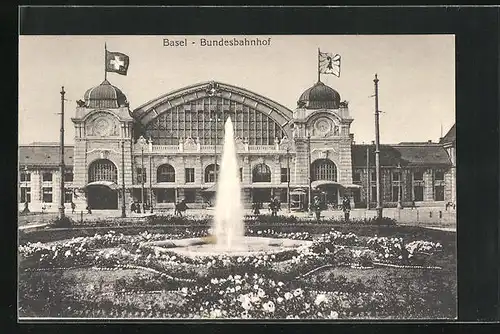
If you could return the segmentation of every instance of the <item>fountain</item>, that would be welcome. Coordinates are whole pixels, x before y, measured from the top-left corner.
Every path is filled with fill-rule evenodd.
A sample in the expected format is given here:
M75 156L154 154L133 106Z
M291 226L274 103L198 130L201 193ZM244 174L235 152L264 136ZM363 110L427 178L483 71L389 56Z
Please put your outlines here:
M244 234L244 216L243 207L241 201L241 191L239 175L239 168L236 153L232 121L229 116L225 124L225 131L223 151L219 179L216 196L216 202L214 224L213 228L217 247L223 250L229 251L236 248L241 245Z
M149 242L142 244L155 247L157 251L172 251L181 255L191 257L198 257L218 255L241 256L260 253L276 253L305 244L310 244L310 241L302 241L282 238L278 239L265 237L245 237L244 211L241 199L241 190L237 154L235 145L232 121L229 117L225 124L225 131L223 153L217 187L215 214L213 224L213 238L194 238L175 240Z

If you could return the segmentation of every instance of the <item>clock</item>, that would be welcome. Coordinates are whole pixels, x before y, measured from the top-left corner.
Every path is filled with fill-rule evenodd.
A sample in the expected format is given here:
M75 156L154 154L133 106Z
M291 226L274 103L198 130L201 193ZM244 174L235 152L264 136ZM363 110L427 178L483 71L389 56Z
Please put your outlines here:
M324 135L331 131L332 125L331 121L329 119L325 118L319 118L315 123L315 128L317 132L321 135Z
M97 118L94 122L94 134L100 136L108 136L111 134L112 130L112 125L110 120L106 117L99 117L101 118Z

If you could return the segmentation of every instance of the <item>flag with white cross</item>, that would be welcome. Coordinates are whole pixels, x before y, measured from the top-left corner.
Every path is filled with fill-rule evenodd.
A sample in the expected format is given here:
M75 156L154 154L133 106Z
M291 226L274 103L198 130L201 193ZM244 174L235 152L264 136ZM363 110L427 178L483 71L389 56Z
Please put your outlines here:
M117 73L123 75L127 75L127 73L129 65L129 56L119 52L115 52L107 51L106 49L106 72L112 72Z

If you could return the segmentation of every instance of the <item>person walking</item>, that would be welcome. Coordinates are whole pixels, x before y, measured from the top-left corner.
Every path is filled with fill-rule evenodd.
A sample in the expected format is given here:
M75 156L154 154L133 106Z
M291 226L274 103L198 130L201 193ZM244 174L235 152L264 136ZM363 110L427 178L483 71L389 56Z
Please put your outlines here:
M260 215L260 211L261 205L259 202L254 202L252 205L253 214L256 215Z
M175 211L175 215L179 215L180 217L184 216L181 214L186 211L188 208L186 204L184 199L177 204L176 203Z
M26 214L30 212L29 208L29 204L28 201L25 201L24 206L24 208L22 212L24 214Z
M72 200L71 203L72 214L75 214L76 205Z
M86 209L88 214L92 214L91 207L88 203Z
M350 209L351 211L350 198L347 196L345 196L343 200L342 207L344 214L345 223L346 222L348 222L350 217Z
M130 209L132 213L136 213L136 205L135 201L133 202L132 203Z
M317 223L318 222L320 221L321 213L321 202L318 196L315 196L311 206L313 207L311 208L315 213Z

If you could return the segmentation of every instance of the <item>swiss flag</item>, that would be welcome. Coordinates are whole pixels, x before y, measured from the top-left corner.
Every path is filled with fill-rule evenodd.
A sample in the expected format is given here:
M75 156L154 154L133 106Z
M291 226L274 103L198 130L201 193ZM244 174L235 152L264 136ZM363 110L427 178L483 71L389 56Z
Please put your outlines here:
M127 71L129 66L129 57L126 55L122 53L118 52L111 52L106 50L106 71L109 72L114 72L123 75L127 75Z

